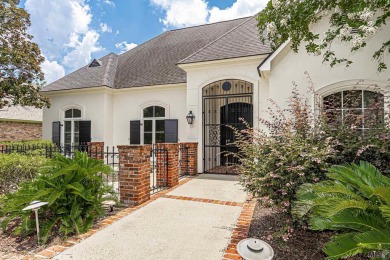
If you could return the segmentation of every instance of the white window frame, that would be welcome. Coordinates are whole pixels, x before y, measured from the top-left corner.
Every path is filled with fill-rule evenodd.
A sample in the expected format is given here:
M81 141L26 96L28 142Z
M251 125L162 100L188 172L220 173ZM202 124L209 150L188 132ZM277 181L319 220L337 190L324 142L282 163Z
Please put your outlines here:
M79 143L77 144L76 145L74 140L75 138L75 122L78 122L82 120L83 116L83 112L81 109L77 108L67 108L63 113L63 142L65 146L67 146L66 142L65 138L66 140L65 134L66 136L66 128L65 126L66 122L70 122L71 124L71 141L70 146L79 145ZM79 110L80 112L80 117L73 117L73 115L72 114L72 118L66 118L65 113L70 110Z
M162 104L149 104L151 105L144 106L141 110L141 118L142 126L141 143L144 144L145 138L144 139L145 131L145 120L152 121L152 144L155 144L156 142L156 121L159 120L163 120L167 119L167 109L166 107L161 105ZM148 108L151 107L162 107L164 110L165 117L144 117L144 109Z

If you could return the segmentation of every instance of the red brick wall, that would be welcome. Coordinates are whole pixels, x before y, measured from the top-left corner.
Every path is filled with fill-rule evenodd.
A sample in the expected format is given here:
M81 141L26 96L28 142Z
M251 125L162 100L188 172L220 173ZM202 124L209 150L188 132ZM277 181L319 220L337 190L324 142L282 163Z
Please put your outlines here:
M5 141L18 141L37 140L41 140L42 138L42 123L28 123L14 122L10 122L0 121L0 142Z

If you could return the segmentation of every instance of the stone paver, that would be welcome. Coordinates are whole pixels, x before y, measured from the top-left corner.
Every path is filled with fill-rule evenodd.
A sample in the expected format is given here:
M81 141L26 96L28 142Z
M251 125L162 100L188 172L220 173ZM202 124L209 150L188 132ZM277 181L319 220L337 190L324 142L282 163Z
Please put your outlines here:
M242 210L242 203L236 203L245 201L246 195L232 176L211 176L203 175L186 183L169 193L167 198L162 197L135 211L129 215L117 221L56 256L54 259L76 259L80 260L89 259L201 259L219 260L223 257L238 218ZM232 203L220 204L210 203L210 200L230 201ZM172 193L178 191L179 196L186 196L179 199L174 199ZM194 196L206 200L186 200Z

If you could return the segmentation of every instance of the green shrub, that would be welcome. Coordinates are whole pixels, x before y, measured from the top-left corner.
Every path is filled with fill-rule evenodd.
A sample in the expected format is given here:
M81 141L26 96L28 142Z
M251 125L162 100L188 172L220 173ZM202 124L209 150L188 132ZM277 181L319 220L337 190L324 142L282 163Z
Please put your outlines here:
M48 160L45 158L37 156L26 155L15 153L11 154L0 154L0 193L7 193L13 191L17 189L20 183L28 181L32 181L39 171L42 166L47 163Z
M19 153L29 155L38 156L51 157L49 158L54 157L55 154L59 152L59 150L55 144L50 141L44 140L38 140L34 141L27 141L5 142L1 142L2 148L0 148L0 153Z
M41 237L45 243L49 235L56 232L65 237L74 233L80 234L85 232L92 227L95 219L103 215L102 201L115 199L114 193L113 189L105 184L100 174L107 175L111 173L111 168L99 160L88 158L86 153L75 152L75 159L70 159L63 156L59 155L46 166L33 182L24 183L16 193L5 196L0 204L3 204L0 214L5 217L1 224L5 229L12 220L17 220L18 225L13 232L17 234L28 234L35 231L35 227L34 219L30 217L31 212L24 212L21 210L34 200L50 202L40 210L41 230Z
M359 165L354 164L343 166L335 166L329 169L327 176L330 180L321 182L314 184L305 184L301 186L297 193L297 201L293 209L293 213L300 217L310 214L310 228L314 230L336 230L341 232L332 238L331 242L325 245L323 251L332 259L346 258L361 253L368 253L374 251L390 250L390 178L383 175L375 167L370 164L362 161Z
M239 159L240 179L245 188L256 197L277 206L290 213L291 205L294 198L296 189L302 184L308 182L317 182L324 179L326 171L335 159L336 152L333 148L333 140L324 136L320 131L318 124L312 124L314 119L311 114L311 108L303 101L298 92L294 92L293 96L289 102L289 111L284 111L275 104L276 110L269 110L270 120L261 120L261 122L266 128L266 130L253 129L249 128L241 131L235 129L235 134L236 138L235 143L239 149L239 153L235 154Z
M46 140L32 140L28 141L16 141L4 142L0 142L0 144L7 145L17 145L21 146L25 145L25 146L42 145L53 145L52 141Z

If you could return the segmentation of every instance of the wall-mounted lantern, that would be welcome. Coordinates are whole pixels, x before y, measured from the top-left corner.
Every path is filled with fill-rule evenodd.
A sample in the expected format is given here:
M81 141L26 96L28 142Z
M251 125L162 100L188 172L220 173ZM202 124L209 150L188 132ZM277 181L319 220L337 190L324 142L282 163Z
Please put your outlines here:
M187 121L189 125L193 125L195 119L195 115L191 112L193 111L189 111L188 115L186 117Z

